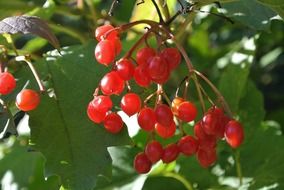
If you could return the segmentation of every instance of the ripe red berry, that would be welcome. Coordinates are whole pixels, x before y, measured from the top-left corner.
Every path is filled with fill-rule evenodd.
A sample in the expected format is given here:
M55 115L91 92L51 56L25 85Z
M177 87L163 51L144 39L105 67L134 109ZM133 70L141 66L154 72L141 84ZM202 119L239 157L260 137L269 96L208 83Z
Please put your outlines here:
M91 120L95 123L100 123L105 120L106 114L107 112L103 110L98 109L96 106L95 107L92 100L88 105L87 110L87 114L90 120Z
M173 114L169 106L168 106L164 104L158 104L156 107L155 111L156 117L157 122L162 125L167 127L168 126L172 125L173 121Z
M210 150L215 148L217 144L217 140L215 136L211 135L210 136L208 135L207 134L206 138L202 139L198 139L199 145L199 149Z
M131 60L127 59L120 59L116 64L116 68L117 72L122 79L126 81L131 79L133 77L135 68Z
M174 69L180 64L181 60L181 55L179 51L177 50L179 49L173 48L165 48L160 54L166 61L168 63L169 67L169 69L173 70Z
M115 58L116 54L116 50L115 45L112 41L105 39L107 40L103 40L98 43L95 49L95 57L98 62L102 64L107 66L113 62Z
M24 89L17 95L16 100L16 105L20 110L25 111L29 111L33 110L39 105L40 101L40 96L36 91L29 89Z
M136 56L136 60L139 66L140 65L147 64L150 59L156 55L156 51L152 48L148 47L145 47L137 51Z
M145 154L146 153L141 152L136 155L134 161L134 165L133 163L135 170L138 172L136 173L143 174L148 173L151 169L152 164L150 160L149 160Z
M12 92L16 86L16 81L12 74L11 74L8 72L4 72L0 74L0 94L4 95L8 94Z
M167 145L164 149L164 153L162 157L163 164L164 163L169 163L177 159L178 155L179 155L179 151L178 146L174 143L172 144Z
M178 147L180 152L187 156L190 156L196 153L198 149L198 141L193 137L188 135L183 137L179 140L178 145Z
M174 115L178 115L178 108L181 103L185 101L183 98L179 97L175 97L172 102L171 107L172 111Z
M95 108L100 110L103 111L108 111L112 108L113 104L111 98L109 96L99 95L100 96L95 96L93 100L91 102Z
M194 133L195 137L197 137L199 139L206 139L207 135L208 136L204 131L202 126L202 122L199 122L195 124L194 129Z
M113 134L120 132L123 127L123 122L120 116L116 113L111 113L107 115L104 120L104 125L105 129L111 133L115 133Z
M179 106L177 110L178 110L178 118L186 122L190 122L194 120L196 118L197 114L197 109L193 103L187 101L183 101L185 102L182 102Z
M124 81L121 79L116 71L112 71L108 73L101 79L100 83L101 91L104 93L102 94L109 95L115 94L117 95L121 94L124 88Z
M98 41L101 41L102 40L102 36L106 34L106 32L110 31L110 30L114 29L114 27L108 24L104 25L97 27L95 32L95 36ZM113 41L114 39L118 37L118 32L115 30L114 30L108 34L106 39Z
M150 78L153 80L157 79L157 80L161 79L164 75L168 75L169 70L167 62L160 56L156 55L158 56L155 56L150 59L149 59L147 68L147 72Z
M199 149L197 153L197 159L202 167L206 168L210 166L215 163L216 159L217 161L217 157L216 150L214 149L209 150L203 149Z
M234 120L232 120L228 122L225 128L225 138L227 142L231 147L236 148L239 146L240 146L244 139L244 133L243 128L239 122Z
M115 49L115 54L116 56L120 54L122 49L122 44L119 38L118 37L116 38L112 41L114 45Z
M125 94L121 100L121 108L129 117L135 114L136 113L138 113L141 108L141 100L139 96L137 94L133 93L127 93L126 96Z
M176 129L176 126L174 122L172 120L172 124L169 126L164 126L159 123L156 123L155 126L156 131L159 136L163 138L168 138L172 137L175 133Z
M141 109L139 113L137 118L139 126L146 131L150 131L154 130L156 121L156 118L154 110L151 108L148 107Z
M151 80L146 71L147 67L147 64L142 64L140 65L135 68L134 75L135 82L140 86L143 87L147 87L151 84Z
M152 163L156 163L158 161L162 158L164 152L163 149L162 145L157 141L154 140L150 142L146 145L145 149L145 153L148 158Z

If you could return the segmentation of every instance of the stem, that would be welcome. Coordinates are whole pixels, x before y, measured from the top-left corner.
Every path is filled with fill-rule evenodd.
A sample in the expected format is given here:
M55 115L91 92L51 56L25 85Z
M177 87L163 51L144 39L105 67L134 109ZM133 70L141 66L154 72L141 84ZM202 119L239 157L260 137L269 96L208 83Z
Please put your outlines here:
M240 187L243 183L242 177L243 179L242 174L242 172L240 160L240 152L238 151L236 151L235 154L236 169L237 174L239 178L239 185Z
M18 56L17 58L16 56L16 61L23 61L27 63L35 78L37 83L38 83L39 89L40 87L40 92L45 92L45 89L43 84L41 80L40 79L39 75L31 62L29 57L27 56Z
M159 3L162 8L162 11L164 15L166 20L169 20L170 19L170 15L168 6L166 0L159 0Z
M157 94L156 90L155 92L149 95L144 101L144 105L147 105L147 103L153 96L157 95Z
M200 88L200 84L195 74L191 77L193 77L193 80L195 84L197 92L198 92L198 97L200 101L203 113L207 112L206 111L205 105L202 93Z
M20 55L19 54L13 40L11 35L6 33L7 34L3 34L4 37L8 43L9 44L11 45L14 52L15 52L16 56Z
M159 21L162 25L163 24L165 23L160 10L155 0L151 0L154 5L159 17Z
M212 100L206 92L200 84L200 88L202 92L204 95L204 97L205 95L208 101L209 101L212 106L216 105L214 104L214 100L213 102Z
M224 109L228 114L231 117L233 117L233 115L225 99L220 92L211 81L207 78L201 73L195 70L194 69L194 73L205 81L211 88L218 98L221 104Z
M192 185L186 178L181 175L177 173L172 172L168 172L164 174L162 174L162 176L169 177L173 178L179 181L185 186L187 190L193 190L193 186Z

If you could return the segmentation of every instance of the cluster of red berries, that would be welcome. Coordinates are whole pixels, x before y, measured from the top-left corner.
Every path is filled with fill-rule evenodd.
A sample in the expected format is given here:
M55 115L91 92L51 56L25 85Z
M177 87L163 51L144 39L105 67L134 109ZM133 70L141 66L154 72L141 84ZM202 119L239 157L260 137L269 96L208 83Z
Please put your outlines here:
M231 119L223 113L222 109L215 107L211 107L203 117L201 121L197 122L194 127L194 135L185 135L176 143L172 143L167 145L163 148L161 144L157 141L152 141L147 144L144 151L137 154L134 160L134 167L138 173L148 173L150 170L152 165L161 159L163 163L170 163L178 158L179 154L183 154L185 156L192 156L196 154L197 159L201 166L208 167L215 163L217 159L216 147L217 145L217 140L225 138L226 141L231 147L236 148L243 142L244 134L241 124L235 120ZM191 105L190 108L184 108L187 104L187 106L192 103L185 101L178 97L174 99L172 106L172 111L176 117L184 121L191 121L195 119L196 113L195 107Z
M103 76L98 87L95 92L93 100L88 104L87 113L90 119L95 123L103 123L106 130L112 133L119 133L123 127L123 121L119 114L111 111L113 106L110 95L119 95L123 92L126 82L132 79L140 86L145 87L149 86L152 82L160 85L166 82L170 76L170 72L176 68L181 62L181 56L179 51L175 48L165 48L159 52L150 47L146 47L139 49L136 53L136 60L125 57L115 62L115 57L121 52L121 44L119 38L118 31L110 25L105 25L97 28L95 33L96 37L99 42L95 49L95 56L98 62L107 66L112 65L112 70ZM225 138L229 145L235 148L241 144L244 136L241 124L225 115L222 109L213 106L204 115L201 121L197 122L194 127L194 136L184 134L182 138L176 143L169 144L164 147L157 141L153 140L146 145L144 152L138 153L134 160L134 167L138 173L145 173L149 172L153 164L160 160L165 163L169 163L177 159L180 153L186 156L196 155L199 162L203 167L208 167L216 161L217 157L216 150L217 140ZM169 138L175 135L176 129L176 122L183 122L187 123L195 120L197 115L197 107L191 102L179 97L174 98L171 105L165 104L161 101L157 101L154 108L147 106L145 102L143 103L138 94L132 92L128 92L121 98L120 105L121 110L126 113L129 117L137 114L137 121L141 129L147 132L158 135L163 138ZM103 95L98 95L100 89ZM136 62L136 67L133 62Z
M20 110L25 111L30 111L36 108L40 102L40 98L39 94L35 91L30 89L25 89L16 95L16 105ZM16 85L16 81L14 77L11 73L7 72L4 72L0 73L0 93L1 95L5 95L9 94L15 89Z

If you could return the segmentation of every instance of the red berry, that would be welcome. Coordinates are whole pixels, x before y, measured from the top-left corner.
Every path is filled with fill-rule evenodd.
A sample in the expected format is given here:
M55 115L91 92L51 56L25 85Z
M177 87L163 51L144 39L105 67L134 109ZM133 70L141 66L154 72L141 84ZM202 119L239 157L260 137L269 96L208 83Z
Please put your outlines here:
M210 149L210 150L215 148L217 144L217 140L215 136L211 135L210 136L208 135L207 134L206 138L202 139L198 139L199 145L199 149L203 149L206 150Z
M119 75L123 80L129 80L133 77L135 68L132 62L130 61L132 60L126 59L120 59L116 64L116 68L117 72Z
M239 147L242 143L244 139L244 133L243 128L239 122L234 120L232 120L228 122L225 128L225 138L227 142L231 147L235 148Z
M166 73L166 77L168 75L169 71L167 62L160 56L159 57L158 55L153 57L148 61L147 72L150 78L153 80L157 79L157 80L161 79Z
M95 108L100 110L103 111L108 111L112 108L113 104L111 98L109 96L99 95L100 96L95 96L93 100L91 102Z
M198 141L193 137L188 135L183 137L179 140L178 145L178 147L180 152L187 156L190 156L196 153L198 148Z
M157 123L156 122L155 127L157 134L163 138L169 138L173 136L174 135L176 130L176 126L174 122L172 120L172 124L169 126L164 126L159 123Z
M95 106L94 105L92 100L88 105L87 109L87 113L90 120L91 120L95 123L100 123L105 120L106 114L108 112L104 111L103 111L99 109Z
M33 110L39 105L40 101L40 96L36 91L29 89L24 89L17 95L16 100L16 105L20 110L25 111L29 111Z
M154 110L151 108L146 107L146 108L141 109L138 115L138 123L140 127L146 131L151 131L155 128L156 118Z
M111 133L115 133L113 134L120 132L123 127L123 122L120 116L116 113L111 113L107 115L104 120L104 125L105 129Z
M115 54L116 56L120 54L122 49L122 44L119 38L118 37L116 38L112 41L114 45L115 49Z
M95 49L95 56L97 61L102 64L107 66L113 62L115 58L116 54L116 49L114 43L112 41L105 39L107 40L103 40L98 43Z
M197 114L197 109L193 103L186 101L185 101L181 103L178 108L178 118L186 122L190 122L194 120L196 118Z
M136 60L139 66L140 65L147 64L150 59L156 55L156 51L152 48L148 47L145 47L137 51L136 56Z
M164 149L164 153L162 157L163 164L164 163L169 163L177 159L177 158L179 154L179 150L177 145L175 144L171 144L167 145Z
M125 95L124 95L122 99L121 100L121 108L129 117L135 114L136 113L138 113L141 108L141 100L139 96L137 94L133 93L129 93Z
M101 41L102 40L102 36L107 32L113 29L114 29L114 27L108 24L105 25L97 27L97 28L95 32L95 36L98 41ZM115 40L114 39L118 37L118 32L115 30L114 30L108 34L106 39L107 39L111 41Z
M173 100L171 105L172 111L174 115L178 115L178 108L181 103L185 101L183 98L179 97L175 97Z
M102 94L109 95L115 94L117 95L121 94L124 88L124 81L121 79L116 71L112 71L108 73L101 79L100 83L101 91L104 93Z
M163 104L159 104L159 106L158 104L155 110L156 118L156 119L158 123L164 126L170 126L173 122L173 114L171 110L168 105Z
M177 50L179 49L173 48L165 48L160 54L167 62L169 66L169 69L173 70L174 69L180 64L181 60L181 55L179 51Z
M209 150L207 149L208 150L203 149L199 149L197 153L197 159L202 167L206 168L210 166L215 163L216 159L217 161L217 157L216 150L214 149Z
M142 64L140 65L139 66L135 68L134 75L135 82L140 86L143 87L147 87L151 84L151 80L147 73L146 74L147 64L145 65Z
M202 122L199 122L195 124L194 129L194 133L195 137L197 137L199 139L204 139L208 136L204 131L202 126Z
M218 127L217 126L216 137L217 137L221 139L224 138L225 128L225 127L230 120L230 118L225 115L223 115L218 121L217 125Z
M149 160L145 154L146 153L140 152L142 153L138 153L135 157L134 162L134 167L137 172L137 173L142 174L148 173L151 169L152 164L150 160Z
M162 158L164 152L163 149L162 145L157 141L152 141L146 145L145 149L145 153L148 158L152 163L156 163L158 161Z
M170 74L169 69L168 71L163 73L160 78L154 79L152 79L152 81L158 84L163 84L167 82L169 78Z
M12 74L11 74L8 72L4 72L0 74L0 94L4 95L8 94L12 92L16 86L16 81Z

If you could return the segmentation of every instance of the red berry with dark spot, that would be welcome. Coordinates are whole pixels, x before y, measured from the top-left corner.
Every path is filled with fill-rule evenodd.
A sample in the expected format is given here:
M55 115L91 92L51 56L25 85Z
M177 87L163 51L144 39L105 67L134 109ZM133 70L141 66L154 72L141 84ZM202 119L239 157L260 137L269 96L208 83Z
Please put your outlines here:
M155 163L161 159L163 155L164 151L162 145L157 141L154 140L150 142L146 145L145 149L145 153L149 160L153 163Z
M125 95L124 95L122 99L121 100L121 108L129 117L135 114L136 113L138 113L141 108L141 100L139 96L137 94L133 93L129 93Z
M181 55L177 48L165 48L160 54L167 62L169 66L169 69L173 70L174 69L180 64L181 60Z
M225 128L225 138L227 142L231 147L235 148L239 147L242 143L244 139L244 133L242 125L237 121L233 120L232 120L228 122Z
M177 159L177 158L179 154L179 150L177 145L175 144L171 144L167 145L164 149L164 153L162 157L163 164L164 163L169 163Z
M133 164L135 169L137 173L142 174L148 173L151 169L152 164L151 162L145 154L146 153L141 152L136 155L134 160L134 164Z
M116 133L120 132L123 127L123 122L120 116L116 113L110 113L105 117L104 121L104 125L105 129L111 133L116 134Z
M148 64L148 62L150 59L156 55L156 53L155 49L149 47L145 47L137 51L136 56L136 60L139 66L140 65Z
M121 94L124 88L124 81L121 79L116 71L112 71L108 73L101 79L100 83L101 91L104 93L102 94L109 95L115 94L117 95Z
M197 114L197 109L193 103L186 101L183 102L179 105L177 110L178 112L178 118L186 122L190 122L194 120L196 118Z
M193 137L188 135L183 137L179 140L178 145L178 147L180 152L187 156L190 156L196 153L198 149L198 141Z
M154 130L156 122L156 118L154 110L151 108L148 107L141 109L138 115L138 123L140 127L146 131L150 131Z
M175 125L174 121L172 121L171 125L167 126L161 125L163 124L157 123L155 124L155 128L158 135L163 138L168 138L172 137L175 133L176 129L176 125Z
M0 94L5 95L10 93L15 89L16 85L16 81L13 75L8 72L4 72L0 74Z
M157 122L162 125L168 127L166 126L170 126L173 122L173 114L169 106L168 106L164 104L158 104L156 107L155 111L156 117Z
M114 43L112 41L105 39L107 40L103 40L98 43L95 49L95 57L98 62L102 64L107 66L113 62L115 58L116 54L116 51Z
M20 110L25 111L29 111L33 110L39 105L40 101L40 96L36 91L29 89L24 89L17 95L16 100L16 105Z
M122 79L126 81L129 80L133 77L135 68L131 60L127 59L120 59L116 64L116 69L118 74L121 78Z

